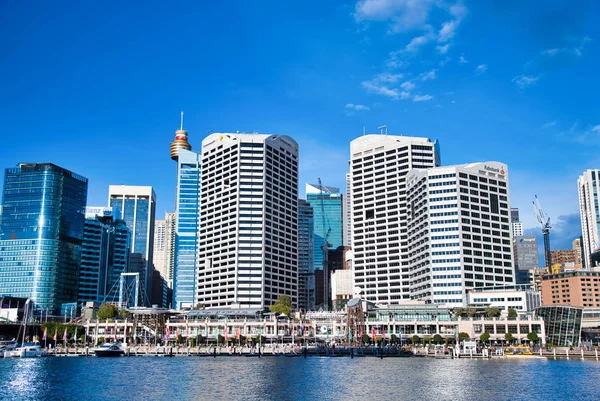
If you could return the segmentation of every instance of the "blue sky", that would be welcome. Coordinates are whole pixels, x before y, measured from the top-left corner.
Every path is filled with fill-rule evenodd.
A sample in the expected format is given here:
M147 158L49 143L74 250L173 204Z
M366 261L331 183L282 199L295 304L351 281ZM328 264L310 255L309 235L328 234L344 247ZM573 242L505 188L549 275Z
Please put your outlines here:
M576 178L584 169L600 167L600 107L597 69L600 62L599 2L519 1L365 0L357 1L253 2L72 2L59 7L48 2L3 2L0 6L0 98L1 166L9 167L20 161L50 161L89 177L89 205L106 204L108 184L154 185L158 198L158 216L174 208L175 166L167 153L182 109L192 145L198 149L208 130L289 134L300 143L301 187L321 176L324 184L343 187L351 140L386 123L390 133L439 139L444 165L490 160L504 161L510 168L512 206L519 207L526 228L535 228L531 201L536 193L554 222L553 248L568 247L573 236L579 235Z

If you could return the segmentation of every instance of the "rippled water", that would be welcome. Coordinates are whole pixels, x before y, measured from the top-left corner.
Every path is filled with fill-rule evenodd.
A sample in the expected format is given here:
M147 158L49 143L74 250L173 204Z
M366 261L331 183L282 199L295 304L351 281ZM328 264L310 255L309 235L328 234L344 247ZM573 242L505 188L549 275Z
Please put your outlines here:
M391 358L382 360L372 357L350 359L317 357L301 358L271 357L259 358L229 357L176 357L172 358L152 357L109 358L79 357L55 358L50 357L35 359L0 359L0 399L5 400L192 400L387 400L548 400L565 399L592 400L599 399L600 362L591 361L515 360L438 360L427 358Z

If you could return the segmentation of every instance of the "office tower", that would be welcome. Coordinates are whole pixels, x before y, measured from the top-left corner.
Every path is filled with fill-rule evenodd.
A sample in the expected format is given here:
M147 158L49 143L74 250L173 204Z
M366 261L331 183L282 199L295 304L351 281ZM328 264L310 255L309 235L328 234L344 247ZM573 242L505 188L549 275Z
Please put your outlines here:
M346 173L346 193L344 197L343 208L343 246L352 246L352 221L351 188L351 184L350 173Z
M410 290L411 299L453 306L466 305L466 292L472 288L511 285L515 284L512 252L507 168L503 163L486 162L411 171L407 174L408 223Z
M600 185L600 169L586 170L578 179L578 186L580 213L582 229L584 266L589 269L594 266L591 255L599 250L600 244L599 226L600 222L600 212L598 194L598 189Z
M188 133L183 129L183 120L180 129L175 132L175 140L171 144L171 158L177 162L177 179L175 221L175 241L174 264L172 283L172 307L178 309L196 306L197 286L198 258L200 223L200 188L201 166L201 153L193 151L191 146L188 142Z
M202 147L201 199L202 203L198 274L198 302L208 307L225 307L235 304L241 307L267 307L276 302L280 295L290 295L293 304L297 304L298 264L298 155L296 142L291 137L274 135L214 133L203 140Z
M396 303L402 300L410 299L410 274L407 261L409 255L408 244L406 196L406 175L409 170L415 168L430 168L440 165L440 156L438 143L426 138L380 135L366 135L351 141L352 223L352 241L354 253L354 284L362 289L362 294L368 301L390 303Z
M324 303L322 306L317 303L317 307L321 306L325 309L329 309L330 293L330 273L328 269L327 257L329 249L335 249L343 245L343 198L340 192L339 188L321 185L322 184L306 184L306 194L307 200L313 208L314 214L314 265L316 270L324 270L323 277L323 287L316 290L319 295L322 291L324 296L318 296L319 299L323 299Z
M17 297L30 298L34 301L37 307L46 309L51 313L59 313L63 304L77 301L78 278L81 259L81 247L84 230L84 210L86 206L88 179L50 163L19 163L18 167L5 169L4 186L2 204L3 208L0 226L0 294Z
M305 200L299 198L298 205L298 308L304 310L315 310L315 305L314 249L314 226L313 207Z
M173 275L175 259L175 245L176 223L176 213L171 213L166 212L164 220L155 220L154 239L153 262L155 268L163 278L169 288L172 288L173 282Z
M109 206L117 209L122 213L118 218L124 220L131 231L131 241L130 252L142 256L134 258L140 262L130 265L130 270L134 272L139 268L141 288L140 293L140 297L142 304L149 305L152 285L151 281L154 268L152 263L153 257L154 231L155 218L156 196L151 186L143 186L109 185Z
M515 269L516 283L519 284L526 284L530 283L530 271L539 268L538 242L536 236L524 236L513 236L512 243Z
M120 277L122 273L128 272L128 264L130 248L131 233L124 220L117 219L114 215L120 215L120 211L106 207L85 207L85 221L81 255L81 264L78 291L78 302L82 303L91 302L103 303L108 302L113 303L118 302Z
M519 236L523 236L523 226L519 218L519 209L517 208L511 208L510 215L511 213L511 225L512 233L513 237Z

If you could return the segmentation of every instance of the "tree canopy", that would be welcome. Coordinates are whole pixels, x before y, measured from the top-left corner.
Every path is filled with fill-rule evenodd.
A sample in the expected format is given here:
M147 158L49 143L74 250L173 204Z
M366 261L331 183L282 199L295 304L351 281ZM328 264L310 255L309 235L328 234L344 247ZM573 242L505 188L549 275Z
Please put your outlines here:
M291 298L289 296L285 295L280 295L277 302L270 306L270 311L276 313L282 313L288 315L286 316L290 316L291 312L291 311L294 307L291 302Z
M439 334L435 334L432 339L433 339L433 341L437 344L438 344L442 343L443 339L441 335Z
M480 338L481 342L485 343L489 340L490 336L490 334L486 332L485 332L481 334Z
M469 334L464 332L460 332L459 335L459 341L468 340L470 339L470 335Z
M508 317L511 318L517 318L518 316L518 315L517 311L513 308L508 308Z
M486 312L487 317L500 317L501 315L501 311L499 308L495 307L490 307L485 309L485 314Z
M504 337L506 341L511 342L513 339L513 337L511 333L510 332L506 332Z
M102 304L99 308L97 315L98 320L110 319L114 319L118 314L118 309L116 305L110 304Z
M538 334L534 332L529 332L527 336L528 340L533 342L537 342L539 338Z

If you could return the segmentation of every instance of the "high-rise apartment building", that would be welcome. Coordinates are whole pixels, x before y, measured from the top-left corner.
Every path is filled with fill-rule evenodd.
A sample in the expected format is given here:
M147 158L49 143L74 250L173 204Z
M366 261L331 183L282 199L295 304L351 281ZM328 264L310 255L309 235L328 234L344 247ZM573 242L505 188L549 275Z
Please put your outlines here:
M196 303L197 290L198 255L200 224L200 187L201 165L201 153L193 151L191 146L188 142L188 133L182 128L183 120L180 129L176 131L175 138L170 147L172 160L177 161L177 173L175 239L174 266L172 287L173 289L172 306L177 309L193 307Z
M440 154L437 142L424 138L384 135L366 135L351 141L351 155L350 170L352 205L352 244L354 252L354 281L356 286L361 288L363 297L372 302L393 303L410 299L410 283L406 193L406 173L413 168L426 169L440 165Z
M315 296L314 241L314 219L313 208L307 201L300 199L298 203L298 299L298 308L304 310L315 310Z
M110 207L118 209L122 214L117 218L125 221L128 227L131 231L131 243L130 252L141 255L142 262L139 268L141 286L140 293L141 302L145 305L149 305L152 284L151 281L154 268L152 263L153 259L154 232L156 200L156 196L151 186L109 185L109 191L108 202Z
M175 245L176 223L176 213L165 212L165 220L155 220L154 239L153 261L154 267L163 278L170 289L173 285L173 276L175 260Z
M267 307L275 303L281 294L290 296L293 304L297 304L298 282L298 145L291 137L275 135L215 133L208 136L202 143L201 210L199 245L198 286L197 301L208 307L225 307L235 304L241 307Z
M536 236L524 236L513 236L512 243L515 268L516 284L525 284L530 283L530 271L539 268L538 242Z
M17 168L6 168L4 181L2 205L2 218L0 224L0 294L15 297L31 298L39 308L47 309L51 313L59 313L63 304L77 301L78 277L81 260L81 247L84 231L84 213L87 197L88 179L50 163L19 163Z
M568 305L582 307L596 308L600 307L600 272L584 270L576 270L557 274L549 274L542 276L541 287L542 301L542 305L551 305L555 304L562 305Z
M511 223L512 233L513 237L522 236L523 234L523 226L521 220L520 222L519 213L519 209L517 208L511 208L510 215L511 213Z
M352 209L351 198L352 198L350 173L346 173L346 194L344 195L343 210L343 246L352 246Z
M503 163L486 162L411 171L407 174L408 234L408 265L411 299L434 303L458 306L467 304L467 290L480 287L501 286L515 284L511 243L510 215L507 168Z
M600 185L600 169L586 170L578 179L578 186L580 213L581 220L584 255L584 266L587 268L593 267L594 263L592 261L591 254L598 251L600 247L600 211L598 193L598 189Z
M120 211L106 207L85 207L85 222L81 256L81 265L79 277L78 296L78 303L95 302L101 303L108 302L114 303L118 301L121 273L128 272L131 233L124 220L117 219L114 215L120 215Z

